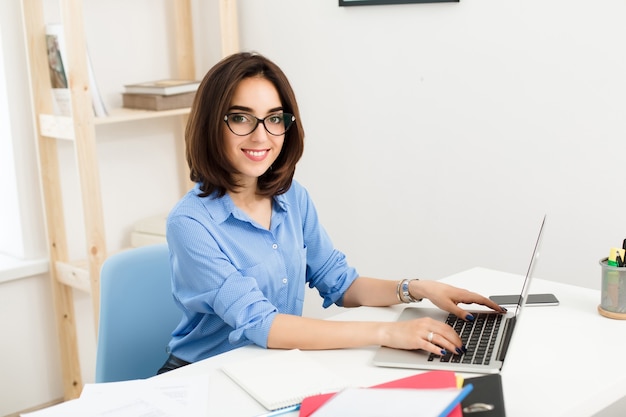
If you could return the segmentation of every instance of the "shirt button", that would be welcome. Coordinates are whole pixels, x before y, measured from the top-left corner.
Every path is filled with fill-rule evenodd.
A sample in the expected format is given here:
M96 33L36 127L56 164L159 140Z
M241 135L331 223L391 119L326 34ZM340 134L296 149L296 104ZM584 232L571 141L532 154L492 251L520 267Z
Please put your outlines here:
M287 284L288 281L287 278L283 278L282 282L285 284Z
M277 249L278 247L278 245L277 244L273 244L272 247L273 249Z

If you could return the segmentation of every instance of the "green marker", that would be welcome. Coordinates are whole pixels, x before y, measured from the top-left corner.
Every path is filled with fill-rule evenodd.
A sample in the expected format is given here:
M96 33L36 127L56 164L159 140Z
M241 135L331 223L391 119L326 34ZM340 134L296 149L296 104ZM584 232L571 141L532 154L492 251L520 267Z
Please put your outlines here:
M610 266L616 267L620 266L618 260L623 260L624 258L624 253L625 251L626 250L614 247L610 249L610 254L606 263Z
M616 312L618 310L619 300L619 279L620 275L617 270L607 270L606 273L606 308L610 311ZM623 260L623 255L624 249L615 248L611 248L609 257L607 260L607 265L613 267L619 267L618 259L619 255Z

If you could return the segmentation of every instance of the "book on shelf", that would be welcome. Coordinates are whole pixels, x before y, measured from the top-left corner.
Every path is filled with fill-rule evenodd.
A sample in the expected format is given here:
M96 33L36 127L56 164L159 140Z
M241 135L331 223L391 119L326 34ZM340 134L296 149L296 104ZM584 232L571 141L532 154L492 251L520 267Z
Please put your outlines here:
M153 81L124 85L125 93L141 94L170 95L194 92L199 88L200 81L195 80L173 79L164 79L162 80Z
M52 92L54 111L55 114L66 116L71 116L71 105L70 94L64 62L64 53L62 53L62 44L64 47L63 36L63 28L59 25L50 24L46 26L46 39L48 62Z
M89 82L91 93L93 110L96 117L104 117L108 116L108 112L106 108L99 90L97 86L96 80L93 68L89 54L87 54L87 58Z
M71 116L71 95L68 84L66 63L68 62L67 57L63 25L59 23L51 23L46 25L46 40L48 60L52 90L54 111L56 115ZM89 87L91 94L94 113L95 117L104 117L108 115L107 111L96 83L94 72L89 56L87 56L87 64L89 83Z
M123 93L123 107L127 108L136 109L153 110L158 111L167 110L190 107L192 105L196 92L193 92L171 95L141 94Z

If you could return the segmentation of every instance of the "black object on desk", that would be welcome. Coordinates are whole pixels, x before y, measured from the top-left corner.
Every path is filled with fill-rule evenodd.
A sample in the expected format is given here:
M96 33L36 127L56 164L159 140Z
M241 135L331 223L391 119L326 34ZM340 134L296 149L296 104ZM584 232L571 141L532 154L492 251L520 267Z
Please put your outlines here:
M464 417L506 417L502 386L501 374L489 374L465 379L464 386L471 383L474 388L462 402L461 405Z

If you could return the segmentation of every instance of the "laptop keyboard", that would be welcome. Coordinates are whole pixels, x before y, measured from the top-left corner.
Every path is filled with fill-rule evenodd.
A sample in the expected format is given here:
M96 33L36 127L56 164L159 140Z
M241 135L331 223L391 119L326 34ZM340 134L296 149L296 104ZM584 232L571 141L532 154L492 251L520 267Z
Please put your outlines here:
M445 323L453 327L462 340L467 349L466 353L462 355L449 353L443 356L430 353L428 360L434 361L469 364L489 364L494 353L495 343L499 328L502 322L502 315L498 314L474 313L475 320L471 322L463 320L450 313Z

